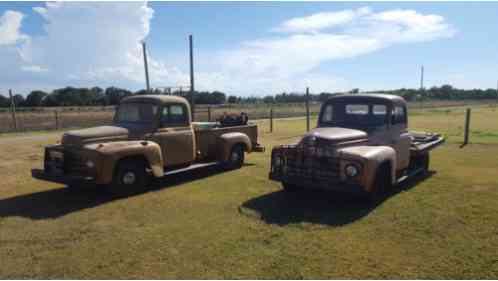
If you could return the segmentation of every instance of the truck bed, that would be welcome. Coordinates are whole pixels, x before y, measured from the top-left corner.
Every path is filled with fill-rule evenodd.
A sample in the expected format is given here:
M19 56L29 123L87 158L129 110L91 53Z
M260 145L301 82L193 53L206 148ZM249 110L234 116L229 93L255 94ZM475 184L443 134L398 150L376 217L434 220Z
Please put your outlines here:
M444 143L445 140L444 137L439 134L423 132L410 132L412 136L412 142L410 150L412 154L423 154L428 152L438 146Z
M257 143L257 136L258 138L257 126L256 124L248 123L247 125L233 126L222 126L217 122L197 122L192 124L194 129L195 134L195 138L197 149L201 154L197 156L204 161L215 161L220 154L218 150L220 149L218 139L222 134L236 132L240 132L246 134L250 139L254 147Z

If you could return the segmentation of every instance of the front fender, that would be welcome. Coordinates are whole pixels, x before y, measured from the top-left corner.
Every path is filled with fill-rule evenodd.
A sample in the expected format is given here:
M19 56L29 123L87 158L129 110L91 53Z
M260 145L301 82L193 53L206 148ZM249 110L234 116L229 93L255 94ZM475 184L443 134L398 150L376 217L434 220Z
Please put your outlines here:
M352 159L363 163L363 168L360 181L367 191L370 191L374 183L377 170L379 166L385 163L389 163L391 168L391 181L394 185L396 181L396 153L394 149L388 146L357 146L344 148L338 150L341 159ZM342 161L341 162L341 172L344 169Z
M221 152L219 160L223 161L227 161L231 150L234 145L239 144L243 145L246 152L250 153L252 150L252 144L249 137L246 134L238 132L234 132L230 133L226 133L219 136L219 151Z
M98 152L99 158L97 170L97 183L106 184L111 182L116 164L122 159L130 157L144 157L148 163L155 177L160 177L164 175L164 164L163 157L160 146L156 143L151 141L145 141L124 141L93 144L87 145L83 148L90 150L94 150Z

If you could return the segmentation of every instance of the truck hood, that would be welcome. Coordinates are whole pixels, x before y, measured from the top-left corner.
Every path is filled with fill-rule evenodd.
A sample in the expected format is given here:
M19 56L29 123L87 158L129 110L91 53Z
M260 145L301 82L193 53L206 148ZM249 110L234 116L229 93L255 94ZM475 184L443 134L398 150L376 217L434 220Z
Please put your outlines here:
M110 141L127 140L129 137L129 130L126 128L118 126L101 126L97 127L70 131L64 134L61 141L62 145L74 145L79 146L90 143L100 141Z
M359 130L337 127L324 127L320 128L316 128L307 133L302 140L311 139L323 140L332 144L336 144L349 141L367 139L368 137L367 133L363 131Z

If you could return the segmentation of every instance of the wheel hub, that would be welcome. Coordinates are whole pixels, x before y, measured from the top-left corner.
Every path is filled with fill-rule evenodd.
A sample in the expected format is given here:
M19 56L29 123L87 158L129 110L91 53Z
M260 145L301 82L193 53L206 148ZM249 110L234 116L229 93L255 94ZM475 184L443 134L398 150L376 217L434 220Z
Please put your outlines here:
M240 157L239 158L239 154L235 151L231 153L231 161L234 162L238 162Z
M136 180L136 175L132 172L127 172L123 175L122 179L123 183L129 185L134 184Z

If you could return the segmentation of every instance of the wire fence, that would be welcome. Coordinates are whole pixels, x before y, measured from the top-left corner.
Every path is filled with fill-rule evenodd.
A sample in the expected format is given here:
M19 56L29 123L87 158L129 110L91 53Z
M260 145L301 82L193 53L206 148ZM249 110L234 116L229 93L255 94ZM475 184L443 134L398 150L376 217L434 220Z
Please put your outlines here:
M0 133L57 130L75 128L80 128L112 124L115 108L113 105L106 107L66 107L44 108L17 108L15 116L7 109L0 112ZM215 121L225 113L235 113L246 112L251 120L260 119L296 117L302 117L306 116L306 107L304 103L281 103L277 104L253 104L197 105L195 111L195 121ZM416 115L418 111L439 111L446 112L444 108L449 108L471 106L495 106L496 101L491 101L482 100L478 101L446 101L418 102L408 103L412 113ZM320 103L313 101L310 105L310 116L317 116L320 109ZM443 121L456 115L448 113L437 115L440 120L432 120L437 123L441 122L450 124L451 120ZM463 115L465 110L461 109Z

